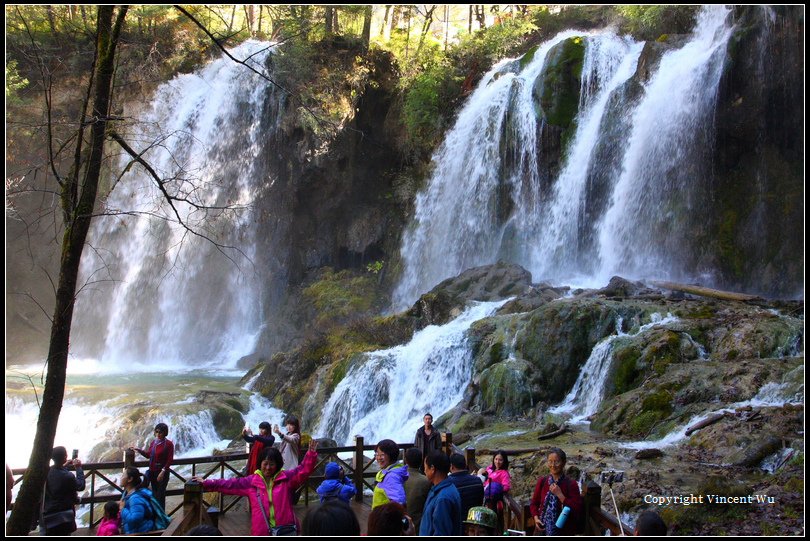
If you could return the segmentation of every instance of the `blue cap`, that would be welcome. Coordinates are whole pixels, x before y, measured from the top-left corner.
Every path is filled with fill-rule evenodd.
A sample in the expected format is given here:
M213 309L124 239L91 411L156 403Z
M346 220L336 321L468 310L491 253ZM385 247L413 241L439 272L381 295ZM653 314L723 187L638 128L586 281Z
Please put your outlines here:
M325 470L325 479L336 479L339 477L340 467L336 462L331 462L326 465Z

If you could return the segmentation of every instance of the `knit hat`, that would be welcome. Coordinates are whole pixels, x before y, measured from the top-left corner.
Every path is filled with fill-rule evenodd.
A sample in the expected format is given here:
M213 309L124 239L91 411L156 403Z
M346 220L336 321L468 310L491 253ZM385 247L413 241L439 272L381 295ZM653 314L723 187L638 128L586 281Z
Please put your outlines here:
M341 468L336 462L331 462L326 464L325 471L325 479L338 479Z

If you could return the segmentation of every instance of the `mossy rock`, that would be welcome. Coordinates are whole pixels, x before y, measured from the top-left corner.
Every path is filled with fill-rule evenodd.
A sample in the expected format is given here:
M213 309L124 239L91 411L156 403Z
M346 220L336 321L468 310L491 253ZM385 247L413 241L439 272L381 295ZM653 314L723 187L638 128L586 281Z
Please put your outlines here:
M215 430L219 435L227 437L240 433L244 425L244 421L242 416L239 411L225 404L212 407L210 411Z
M450 430L454 435L462 432L467 433L484 428L487 422L482 414L470 412L462 415L455 423L450 426Z
M585 51L584 37L572 37L557 44L548 52L544 67L534 84L533 92L540 109L542 117L548 123L564 130L571 126L578 111L580 96L581 80Z
M479 383L481 391L480 396L482 411L493 411L499 415L513 416L522 414L532 407L532 397L526 375L532 367L528 362L516 359L509 359L484 370L481 374Z

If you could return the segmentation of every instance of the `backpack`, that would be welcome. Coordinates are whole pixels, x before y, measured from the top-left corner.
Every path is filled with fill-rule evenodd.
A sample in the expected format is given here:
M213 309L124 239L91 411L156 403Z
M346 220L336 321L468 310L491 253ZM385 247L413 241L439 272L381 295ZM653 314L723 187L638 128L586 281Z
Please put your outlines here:
M150 500L153 521L156 530L164 530L171 524L171 519L165 512L163 506L152 496Z
M485 487L484 493L485 501L495 503L503 500L503 485L499 482L494 481L490 481Z

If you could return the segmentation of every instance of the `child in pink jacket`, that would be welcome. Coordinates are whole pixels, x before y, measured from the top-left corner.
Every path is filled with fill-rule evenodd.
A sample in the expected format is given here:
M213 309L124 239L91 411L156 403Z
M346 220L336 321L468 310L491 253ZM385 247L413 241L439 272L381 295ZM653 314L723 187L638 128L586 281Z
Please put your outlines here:
M97 536L112 536L120 534L119 509L119 503L116 501L110 501L105 504L104 509L104 517L99 525L97 532Z
M251 536L269 536L272 528L282 526L295 526L300 533L300 527L293 510L293 499L295 491L305 483L314 469L317 462L316 441L312 439L308 451L300 465L291 470L283 470L284 461L278 449L272 447L266 450L260 465L259 473L240 478L205 480L195 477L193 481L202 482L204 490L248 497L250 501L251 515ZM272 505L269 497L272 493Z

